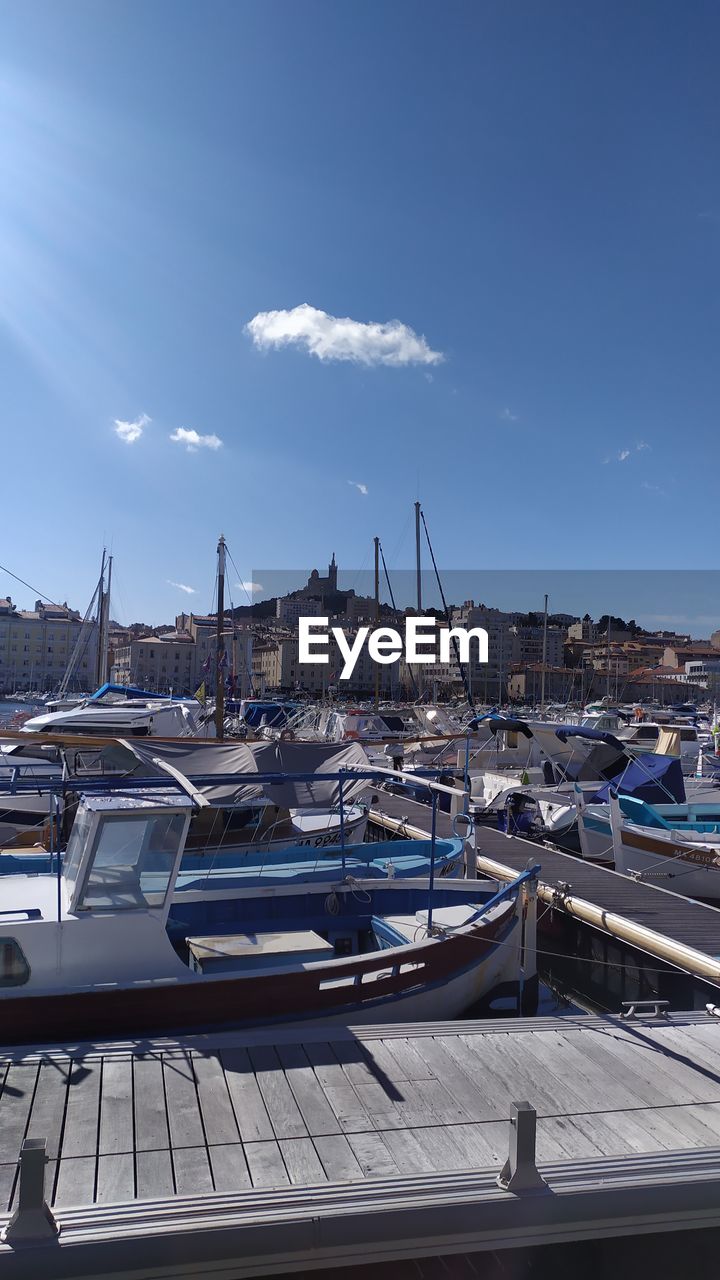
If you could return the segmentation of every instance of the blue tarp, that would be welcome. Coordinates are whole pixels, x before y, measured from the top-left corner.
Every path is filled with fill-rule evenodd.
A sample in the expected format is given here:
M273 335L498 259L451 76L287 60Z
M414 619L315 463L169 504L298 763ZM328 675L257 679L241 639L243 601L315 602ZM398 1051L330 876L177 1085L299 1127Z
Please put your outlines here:
M622 773L602 787L589 799L587 803L608 803L611 786L620 794L629 795L652 804L685 803L686 797L681 762L677 757L645 753L630 763Z
M253 728L259 727L263 721L264 716L266 725L283 726L287 721L287 714L285 708L279 704L254 702L247 706L244 715L245 722Z
M106 682L91 695L88 701L93 702L97 701L107 694L113 694L120 695L128 699L165 700L176 702L187 701L193 701L193 698L184 698L143 690L133 686L118 685Z
M555 729L556 735L561 742L567 742L568 737L579 737L594 741L600 741L616 748L621 751L625 750L624 745L611 733L581 726L563 725Z

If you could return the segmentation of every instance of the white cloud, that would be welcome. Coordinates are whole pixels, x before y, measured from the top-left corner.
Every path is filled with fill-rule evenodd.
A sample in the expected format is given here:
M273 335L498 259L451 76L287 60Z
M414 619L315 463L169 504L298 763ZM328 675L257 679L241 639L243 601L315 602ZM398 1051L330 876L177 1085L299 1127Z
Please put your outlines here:
M206 448L217 451L222 445L222 440L215 434L202 435L193 429L177 428L169 437L171 441L186 445L188 451L193 452L200 448Z
M351 480L347 480L349 485L356 488L361 495L367 496L369 491L367 485L361 482L356 482Z
M502 421L513 423L519 421L518 415L513 414L509 408L505 406L502 410L499 416Z
M661 486L645 481L641 481L641 487L647 491L654 492L661 495L665 495L665 490Z
M167 580L168 584L178 589L187 594L195 594L196 589L183 583L170 580Z
M264 589L262 584L250 581L239 581L235 583L235 587L240 589L249 594L258 593Z
M151 422L151 418L142 412L134 421L114 420L114 428L117 435L122 441L128 444L133 444L142 436L144 428Z
M607 456L603 461L604 466L614 460L622 463L631 456L632 452L641 452L652 448L646 441L639 441L634 447L634 449L627 448L621 449L615 456Z
M349 361L366 365L404 366L412 364L436 365L444 360L443 353L431 350L423 336L416 334L413 329L397 320L382 323L357 321L347 317L336 317L305 303L290 310L260 312L251 319L246 328L256 347L262 350L292 345L299 346L322 361L334 360Z

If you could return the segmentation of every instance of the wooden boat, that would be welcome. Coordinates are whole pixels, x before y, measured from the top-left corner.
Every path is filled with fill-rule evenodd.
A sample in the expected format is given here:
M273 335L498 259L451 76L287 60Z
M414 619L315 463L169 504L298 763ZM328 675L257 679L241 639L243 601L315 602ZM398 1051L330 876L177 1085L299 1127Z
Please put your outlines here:
M457 1016L476 1004L511 997L530 1012L536 998L534 869L499 892L493 882L404 879L366 880L335 876L315 884L244 886L216 882L210 887L177 884L193 805L188 797L159 788L141 795L82 795L63 864L57 874L4 876L0 966L1 1038L18 1043L193 1031L300 1021L362 1022Z
M622 804L613 791L610 796L610 819L615 869L624 874L639 874L642 878L686 896L720 901L720 813L717 805L703 816L706 820L699 820L696 809L693 819L665 816L643 801L623 797Z

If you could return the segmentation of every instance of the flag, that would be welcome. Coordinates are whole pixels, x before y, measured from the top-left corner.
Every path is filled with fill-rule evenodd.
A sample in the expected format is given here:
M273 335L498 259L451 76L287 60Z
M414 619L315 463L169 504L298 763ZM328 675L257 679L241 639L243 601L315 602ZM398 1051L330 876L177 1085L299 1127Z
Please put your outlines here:
M228 668L228 660L227 649L218 650L218 670L222 671Z
M212 663L212 656L213 655L209 654L202 666L202 670L207 675L210 671Z
M196 691L194 695L195 699L199 702L204 706L206 702L206 694L205 683L204 680Z

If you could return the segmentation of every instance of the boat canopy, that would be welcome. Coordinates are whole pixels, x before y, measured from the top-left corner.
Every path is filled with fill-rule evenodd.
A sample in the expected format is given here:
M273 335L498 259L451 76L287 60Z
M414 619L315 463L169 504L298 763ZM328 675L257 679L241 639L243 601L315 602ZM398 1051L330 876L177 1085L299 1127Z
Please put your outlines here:
M611 733L582 726L570 725L561 725L554 730L558 739L565 744L570 737L578 737L601 742L614 747L620 751L624 750L623 744Z
M472 730L477 728L481 723L485 723L493 734L503 731L519 733L529 739L533 737L533 732L525 722L518 719L501 717L490 713L489 715L477 717L471 721L468 727Z
M88 703L99 702L108 695L117 696L126 699L140 699L146 701L170 701L174 702L185 701L194 701L194 699L181 698L165 694L151 692L132 686L128 686L105 682L87 699Z
M199 788L208 803L216 808L233 807L263 797L283 808L321 807L332 808L340 803L339 781L321 777L304 782L295 775L332 774L344 770L369 770L369 762L360 742L329 743L277 741L246 743L196 739L159 740L155 742L131 740L124 744L138 762L138 767L132 771L142 776L167 777L163 763L187 778L215 776L224 779L215 785L206 783ZM367 778L349 779L342 784L343 802L349 802L368 787ZM226 782L227 775L280 774L287 775L281 782L255 783L248 779Z
M680 758L646 752L630 762L622 773L599 789L587 803L609 803L610 786L618 792L652 804L686 803L686 795Z

